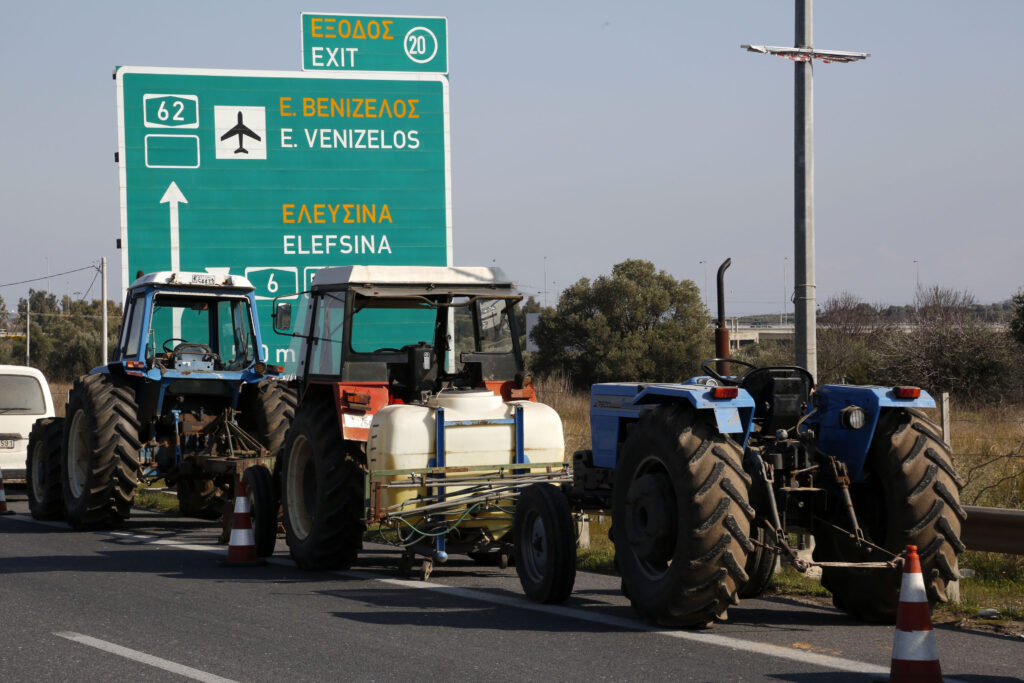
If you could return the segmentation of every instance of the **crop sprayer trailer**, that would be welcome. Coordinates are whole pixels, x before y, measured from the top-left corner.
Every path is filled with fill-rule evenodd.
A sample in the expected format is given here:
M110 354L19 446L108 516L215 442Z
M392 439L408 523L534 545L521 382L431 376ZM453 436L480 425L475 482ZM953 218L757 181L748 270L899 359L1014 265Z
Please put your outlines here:
M356 557L368 527L380 540L403 548L400 570L410 574L418 557L423 580L452 553L464 553L479 561L507 565L514 551L511 532L521 495L537 484L567 484L570 480L559 416L548 406L538 403L521 356L521 326L514 307L521 298L500 269L478 268L352 266L320 270L302 302L275 301L275 331L302 338L298 361L299 405L283 450L282 467L284 524L290 553L300 566L317 569L349 567Z
M223 516L227 527L233 497L244 479L252 508L257 554L272 554L276 538L279 478L276 458L297 400L290 386L274 378L281 370L265 363L251 282L240 276L182 272L159 272L140 276L128 289L121 329L113 360L77 380L68 396L67 417L37 420L29 443L27 470L29 506L34 517L41 519L65 519L75 529L118 527L128 518L137 484L162 478L176 489L182 515L210 519Z

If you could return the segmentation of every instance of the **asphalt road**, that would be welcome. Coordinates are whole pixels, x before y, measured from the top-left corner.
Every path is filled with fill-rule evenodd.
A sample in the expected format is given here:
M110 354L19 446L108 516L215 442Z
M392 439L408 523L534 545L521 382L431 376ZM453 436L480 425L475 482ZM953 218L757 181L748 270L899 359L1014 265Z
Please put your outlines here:
M23 490L8 487L8 506L18 514L0 518L0 681L200 680L273 681L332 680L492 680L887 681L894 629L852 621L836 610L781 599L749 600L729 610L728 620L704 631L675 631L651 627L636 618L612 577L580 573L574 594L564 606L535 605L523 598L514 569L482 567L458 558L436 568L429 582L397 577L398 552L385 546L368 546L352 571L315 573L295 568L281 539L270 565L255 568L219 567L226 548L214 545L218 530L212 524L137 509L126 528L116 532L73 532L61 523L40 523L29 518ZM937 627L936 638L946 679L982 682L1024 680L1024 639Z

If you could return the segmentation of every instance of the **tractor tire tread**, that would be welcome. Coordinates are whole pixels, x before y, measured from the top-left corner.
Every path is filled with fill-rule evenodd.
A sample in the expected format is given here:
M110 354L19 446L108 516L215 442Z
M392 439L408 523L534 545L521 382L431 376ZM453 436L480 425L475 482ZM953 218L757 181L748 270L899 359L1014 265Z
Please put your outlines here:
M140 470L139 455L140 446L139 431L140 426L134 394L131 388L120 384L118 379L107 374L97 373L79 378L74 384L68 398L68 417L64 424L62 463L63 491L67 520L74 529L118 528L128 519ZM79 411L83 412L90 450L86 483L78 500L71 495L67 471L68 441L73 420Z

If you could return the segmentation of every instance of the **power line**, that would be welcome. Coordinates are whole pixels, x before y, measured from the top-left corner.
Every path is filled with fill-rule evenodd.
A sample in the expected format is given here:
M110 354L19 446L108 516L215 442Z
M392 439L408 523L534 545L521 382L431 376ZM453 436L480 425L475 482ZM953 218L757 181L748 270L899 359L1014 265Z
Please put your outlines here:
M91 269L98 269L94 264L89 266L83 267L55 274L11 283L0 284L0 288L18 285L46 280L51 278L84 271Z

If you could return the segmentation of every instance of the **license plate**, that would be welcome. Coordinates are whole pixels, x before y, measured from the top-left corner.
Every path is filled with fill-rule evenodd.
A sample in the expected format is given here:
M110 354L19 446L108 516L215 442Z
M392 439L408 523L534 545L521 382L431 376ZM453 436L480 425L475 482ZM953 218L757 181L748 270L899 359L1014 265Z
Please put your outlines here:
M0 439L0 449L14 449L15 445L15 439Z

